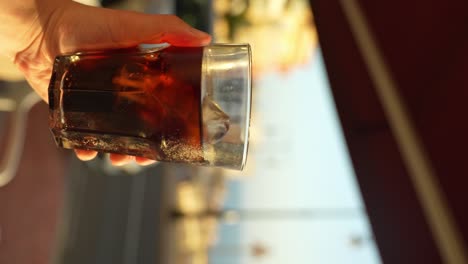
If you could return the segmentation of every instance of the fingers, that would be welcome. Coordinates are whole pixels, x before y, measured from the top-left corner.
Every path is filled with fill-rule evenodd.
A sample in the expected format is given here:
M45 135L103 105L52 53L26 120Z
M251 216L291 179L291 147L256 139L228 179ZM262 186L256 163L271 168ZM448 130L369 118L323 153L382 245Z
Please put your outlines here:
M140 165L145 166L150 165L155 163L156 161L149 159L141 157L135 157L135 161Z
M112 153L111 155L110 153L110 159L111 163L115 166L122 166L134 161L138 164L144 166L150 165L155 163L156 161L141 157L137 157L125 155L116 154Z
M142 166L145 166L150 165L155 163L156 161L142 157L137 157L125 155L115 154L110 154L110 158L111 162L114 166L122 166L134 161L138 164Z
M135 160L135 157L131 156L125 155L116 154L112 153L109 158L110 158L111 163L115 166L122 166L127 164Z
M130 156L111 153L109 157L111 162L114 166L122 166L127 164L133 161L142 166L145 166L150 165L155 163L156 161L147 158ZM81 160L84 161L89 161L93 159L97 156L98 152L90 150L75 149L76 156Z
M190 26L176 16L172 15L149 15L147 18L148 22L144 23L144 32L146 36L141 41L145 43L159 43L166 42L176 46L200 46L209 44L211 40L211 36Z
M62 30L66 36L62 38L65 44L63 50L72 49L72 44L68 45L67 39L74 43L79 42L81 49L121 48L135 46L141 44L155 44L167 42L172 45L179 46L202 46L210 43L211 37L206 33L197 30L187 24L175 15L164 15L146 14L137 12L91 7L74 3L74 7L70 15L82 21L79 27L75 26L71 29L69 25Z
M162 43L166 42L176 46L202 46L210 43L211 39L211 36L190 26L176 16L172 15L152 15L130 12L123 12L119 15L121 19L113 19L109 21L110 25L109 29L112 31L112 35L116 41L121 41L125 42L131 40L135 41L136 39L139 43Z

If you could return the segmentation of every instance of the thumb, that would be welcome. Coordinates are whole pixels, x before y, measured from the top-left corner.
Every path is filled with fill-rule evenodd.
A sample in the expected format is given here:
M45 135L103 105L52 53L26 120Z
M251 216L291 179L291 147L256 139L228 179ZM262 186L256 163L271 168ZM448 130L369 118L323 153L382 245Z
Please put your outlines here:
M209 44L211 40L210 35L195 29L176 16L172 15L163 15L147 14L129 11L117 10L87 6L73 2L72 7L68 9L70 15L66 18L73 21L70 24L66 22L70 28L64 32L71 33L64 37L62 35L62 52L76 49L78 44L80 49L94 49L117 48L130 47L142 44L156 44L166 42L175 46L201 46Z
M136 41L140 43L146 43L150 44L166 42L178 46L199 46L208 44L212 38L209 35L190 26L176 16L172 15L153 15L133 12L104 9L108 12L110 19L105 22L109 23L108 29L112 32L112 36L116 42L132 42Z

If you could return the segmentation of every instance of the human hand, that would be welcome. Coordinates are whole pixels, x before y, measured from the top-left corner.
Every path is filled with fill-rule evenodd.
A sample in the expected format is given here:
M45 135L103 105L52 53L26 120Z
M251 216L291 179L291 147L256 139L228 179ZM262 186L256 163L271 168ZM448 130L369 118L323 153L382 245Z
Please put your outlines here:
M70 1L43 0L49 2L46 8L38 9L34 15L35 19L28 23L29 27L15 42L15 46L20 47L14 54L7 54L14 58L14 62L23 73L34 90L47 102L48 100L47 92L55 56L59 54L80 51L123 48L133 47L140 44L167 43L178 46L200 46L208 44L211 40L210 36L191 27L175 16L171 15L153 15L94 7L84 5ZM111 154L110 158L113 165L123 165L133 160L142 165L146 165L154 162L144 158L123 155ZM98 152L87 150L76 150L76 155L82 160L89 160L94 158ZM9 49L16 51L14 47Z

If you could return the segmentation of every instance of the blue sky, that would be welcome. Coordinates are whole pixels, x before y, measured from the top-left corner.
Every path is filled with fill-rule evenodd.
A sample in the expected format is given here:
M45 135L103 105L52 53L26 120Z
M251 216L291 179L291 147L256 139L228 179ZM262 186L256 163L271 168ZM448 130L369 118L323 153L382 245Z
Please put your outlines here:
M317 51L312 60L305 66L284 74L273 73L265 75L255 81L254 87L252 127L252 143L246 170L240 175L234 175L241 178L232 181L226 207L252 210L265 209L287 210L302 209L345 209L356 213L352 217L336 218L290 219L286 220L270 219L242 220L239 225L222 226L220 247L235 248L241 253L239 257L225 257L219 256L211 262L215 264L232 263L266 263L270 264L297 263L343 264L348 263L375 264L381 263L373 240L367 218L363 210L363 204L341 130L328 83L320 51ZM252 258L249 252L249 246L262 243L268 250L268 254L261 258ZM357 239L362 242L357 245L352 243Z

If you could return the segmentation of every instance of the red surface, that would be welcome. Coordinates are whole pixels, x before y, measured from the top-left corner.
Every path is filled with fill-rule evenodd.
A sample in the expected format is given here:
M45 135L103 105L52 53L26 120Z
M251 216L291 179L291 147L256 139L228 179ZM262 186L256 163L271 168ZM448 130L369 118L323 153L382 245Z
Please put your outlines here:
M468 111L468 26L468 1L382 1L360 0L361 4L382 52L395 79L413 122L435 170L440 184L446 195L463 237L468 240L468 212L466 204L468 198L465 189L468 184L468 170L465 151L468 147L468 123L465 116ZM373 229L384 263L442 263L438 252L398 149L360 55L357 49L347 23L337 1L323 0L311 0L325 60L337 107Z
M468 197L466 190L468 179L467 155L465 153L468 148L468 123L466 119L468 108L468 1L409 1L404 4L397 4L391 1L362 1L367 11L368 20L372 21L374 31L377 38L395 77L400 85L400 92L405 100L415 126L427 151L455 215L464 237L468 242L468 208L466 204Z

